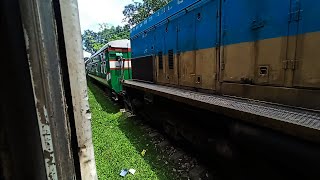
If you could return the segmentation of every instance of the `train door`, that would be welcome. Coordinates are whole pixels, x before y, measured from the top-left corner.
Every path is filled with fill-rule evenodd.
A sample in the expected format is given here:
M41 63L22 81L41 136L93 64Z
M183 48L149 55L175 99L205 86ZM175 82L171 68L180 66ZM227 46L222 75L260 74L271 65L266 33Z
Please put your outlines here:
M117 91L115 92L120 92L122 89L121 85L122 75L122 64L123 56L122 49L118 48L120 49L115 49L115 55L116 55L114 63L115 63L115 68L114 73L112 78L114 78L114 83L112 87L113 87L113 90Z
M285 82L285 72L283 68L283 63L286 59L286 54L288 46L288 14L290 11L290 0L284 0L280 1L276 0L261 0L259 1L235 0L233 1L222 1L221 37L222 41L221 59L220 61L221 79L225 82L248 84L256 84L278 86L283 86Z
M218 45L219 38L218 34L219 30L219 19L218 15L220 6L218 1L210 1L201 7L197 9L195 13L193 18L195 21L195 52L196 60L195 67L196 70L195 75L196 73L194 84L195 82L195 87L203 89L215 90L216 83L217 61L218 63L217 52L219 48Z
M194 87L195 82L196 70L195 72L196 57L195 50L194 52L195 46L195 18L194 20L195 12L193 11L187 11L185 15L179 17L179 20L177 28L177 53L179 69L179 85L184 86L190 87Z
M289 62L287 68L293 71L293 86L298 87L316 88L320 88L320 53L319 49L320 45L320 25L318 21L320 18L319 7L320 9L320 1L315 1L309 0L299 1L295 0L291 10L291 21L293 21L296 28L298 32L296 39L297 44L296 48L295 57L289 60L293 60Z

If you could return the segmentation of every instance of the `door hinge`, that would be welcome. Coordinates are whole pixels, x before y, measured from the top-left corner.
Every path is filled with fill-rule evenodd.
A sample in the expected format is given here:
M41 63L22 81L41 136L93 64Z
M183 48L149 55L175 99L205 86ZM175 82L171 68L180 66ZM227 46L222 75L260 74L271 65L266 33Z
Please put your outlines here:
M298 60L291 60L290 63L291 69L294 70L297 68L298 64Z
M214 73L213 78L215 80L217 80L217 73Z
M225 68L225 63L223 62L221 62L221 70L224 70Z
M298 60L287 60L283 61L283 69L287 70L288 69L296 70L294 69L296 69L298 64Z
M286 60L282 62L282 65L283 69L286 69L284 70L288 69L288 60Z

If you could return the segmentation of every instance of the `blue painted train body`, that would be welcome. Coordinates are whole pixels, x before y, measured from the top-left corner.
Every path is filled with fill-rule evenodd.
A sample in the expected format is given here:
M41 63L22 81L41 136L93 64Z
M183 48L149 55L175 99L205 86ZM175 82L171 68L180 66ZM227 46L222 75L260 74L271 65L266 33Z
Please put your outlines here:
M153 71L143 74L148 74L154 77L137 76L133 79L147 80L164 85L172 85L184 88L193 88L199 90L208 90L214 93L223 94L276 103L320 110L320 96L316 96L320 89L320 21L320 1L309 0L188 0L173 0L167 5L146 19L131 30L132 58L132 67L134 72Z
M198 145L202 145L211 153L208 147L213 147L212 152L217 152L230 160L240 154L239 149L252 157L257 152L261 163L261 159L272 160L272 167L276 167L277 177L265 179L281 179L279 172L289 167L286 178L293 173L301 174L301 179L315 179L320 157L317 148L304 151L309 142L316 142L316 147L319 148L320 123L320 0L173 0L168 5L156 12L131 30L132 60L133 79L124 82L125 96L127 107L137 114L143 114L147 117L154 117L155 124L164 125L163 129L174 137L182 137ZM208 136L201 141L201 132L203 128L197 130L198 125L208 128ZM173 113L172 117L166 117L169 111ZM177 121L173 117L179 117ZM300 177L294 174L295 178Z
M146 19L131 30L131 38L133 46L133 54L134 58L156 54L159 51L167 52L167 49L172 49L176 52L180 52L234 44L238 43L255 41L264 39L273 38L320 31L320 23L316 23L320 16L319 10L320 6L320 1L306 0L264 0L260 1L252 0L173 0L167 5Z

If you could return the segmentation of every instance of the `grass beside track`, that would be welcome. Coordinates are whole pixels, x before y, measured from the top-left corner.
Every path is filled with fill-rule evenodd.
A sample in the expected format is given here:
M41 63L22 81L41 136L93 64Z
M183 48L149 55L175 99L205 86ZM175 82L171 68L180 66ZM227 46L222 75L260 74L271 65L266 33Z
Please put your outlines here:
M93 139L98 177L101 180L132 179L139 180L148 179L152 180L163 179L177 179L176 174L172 172L172 168L168 160L160 154L157 151L154 145L152 145L150 137L144 134L144 132L133 123L134 119L125 117L120 111L118 106L108 99L103 91L91 82L89 80L88 85L89 102L92 114L92 125ZM119 172L126 168L128 169L133 168L137 172L133 175L129 174L125 177L120 177ZM141 151L145 149L147 150L145 156L141 156Z

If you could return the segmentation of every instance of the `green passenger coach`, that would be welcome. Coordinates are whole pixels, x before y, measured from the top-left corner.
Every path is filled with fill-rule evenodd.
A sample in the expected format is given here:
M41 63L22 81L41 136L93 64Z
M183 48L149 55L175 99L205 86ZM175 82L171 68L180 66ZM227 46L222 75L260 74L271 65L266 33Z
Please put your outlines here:
M125 39L121 40L112 41L107 44L103 47L90 58L89 62L86 67L87 72L88 76L94 79L100 83L108 87L116 97L122 90L121 80L125 80L133 78L132 77L131 60L131 51L130 40Z

